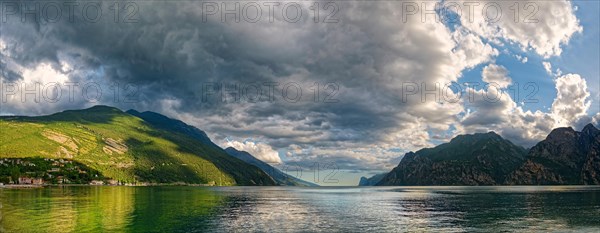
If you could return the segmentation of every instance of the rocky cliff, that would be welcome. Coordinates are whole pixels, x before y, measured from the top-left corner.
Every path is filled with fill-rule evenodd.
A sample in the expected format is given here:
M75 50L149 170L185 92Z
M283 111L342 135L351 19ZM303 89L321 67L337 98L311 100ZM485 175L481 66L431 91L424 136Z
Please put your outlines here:
M384 177L377 185L495 185L502 184L508 174L522 164L526 153L525 149L512 143L493 132L483 134L463 135L458 136L447 143L435 147L408 153L404 156L399 165Z
M547 138L531 148L528 154L526 162L519 168L510 174L506 182L508 184L537 185L584 184L600 184L600 131L591 124L588 124L580 133L571 128L557 128L550 133Z

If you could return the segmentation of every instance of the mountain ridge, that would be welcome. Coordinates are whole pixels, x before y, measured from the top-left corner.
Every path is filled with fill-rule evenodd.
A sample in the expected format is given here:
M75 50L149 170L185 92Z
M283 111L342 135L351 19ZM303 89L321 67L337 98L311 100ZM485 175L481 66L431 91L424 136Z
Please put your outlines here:
M40 157L72 159L101 172L106 176L127 182L158 183L171 183L176 182L221 185L315 185L290 176L257 159L249 153L231 148L223 149L211 141L205 132L180 120L174 119L151 111L139 112L132 109L124 112L116 107L99 105L84 109L67 110L44 116L0 116L0 126L4 130L0 137L0 158ZM385 174L375 185L497 185L600 184L600 130L592 124L588 124L579 132L570 127L554 128L544 139L529 149L516 145L494 132L459 135L447 142L434 147L407 153L393 170ZM370 184L376 177L364 178L362 184Z
M399 164L382 179L377 185L499 185L590 184L600 184L600 131L590 122L579 132L570 127L565 127L553 129L546 138L528 150L509 141L494 132L459 135L447 142L432 148L426 148L413 152L406 153Z
M101 172L104 176L128 183L180 183L226 185L275 185L274 180L257 167L230 156L223 150L212 143L208 137L202 140L202 131L198 129L187 132L177 128L170 128L151 119L146 115L136 116L113 107L99 105L85 109L63 111L48 115L32 117L24 116L0 116L0 125L3 129L0 138L0 158L40 157L73 159ZM151 115L167 122L176 122L178 126L188 125L178 120L171 119L165 116Z
M527 159L523 165L512 173L506 183L508 184L543 185L580 184L600 184L600 131L591 124L587 124L581 131L576 131L570 127L564 127L555 129L543 140L530 149Z
M407 153L402 159L398 166L386 175L377 185L496 185L502 183L508 170L515 168L524 160L525 149L512 143L493 132L459 135L448 142L432 148L426 148L413 152Z

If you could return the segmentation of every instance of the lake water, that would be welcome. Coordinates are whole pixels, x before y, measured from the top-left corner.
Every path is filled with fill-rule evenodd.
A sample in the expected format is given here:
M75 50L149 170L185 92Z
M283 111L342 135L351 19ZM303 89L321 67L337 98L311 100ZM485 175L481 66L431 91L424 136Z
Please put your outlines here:
M347 187L340 188L326 187L308 188L290 187L83 187L50 187L34 189L0 189L0 232L157 232L255 231L264 232L383 232L416 231L456 232L471 231L567 231L600 232L600 187L565 186L521 187Z

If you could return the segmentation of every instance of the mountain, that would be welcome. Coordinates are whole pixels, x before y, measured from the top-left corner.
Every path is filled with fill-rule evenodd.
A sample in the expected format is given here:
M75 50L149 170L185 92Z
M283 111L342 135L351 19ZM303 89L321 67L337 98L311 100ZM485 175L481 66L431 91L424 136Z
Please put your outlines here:
M358 186L373 186L380 182L387 174L388 173L383 173L381 174L377 174L372 176L368 178L363 176L360 179Z
M141 113L132 109L125 112L127 113L140 118L158 128L170 131L178 132L196 139L204 144L219 147L211 141L205 132L195 127L189 125L180 120L172 119L161 114L149 111L146 111Z
M105 106L95 106L84 110L69 110L46 116L32 117L18 116L0 117L0 152L0 158L22 158L31 157L58 158L74 160L100 172L105 177L129 183L141 182L154 183L180 183L230 185L275 185L275 181L257 167L230 156L222 149L212 143L205 133L178 120L171 119L156 113L147 112L141 113L134 111L124 112L116 108Z
M522 164L526 153L525 149L512 143L493 132L468 135L459 135L447 143L431 148L422 149L418 151L405 154L398 166L386 175L377 185L495 185L503 183L507 175Z
M507 184L540 185L582 184L600 184L600 131L591 124L587 124L582 131L578 132L571 128L559 128L555 129L548 135L546 139L540 142L530 149L525 163L508 177Z
M271 176L275 181L278 185L289 186L318 186L318 185L302 180L287 174L272 166L256 158L249 153L245 151L240 151L232 147L225 148L225 150L228 154L243 161L247 163L255 166L259 168L267 174Z

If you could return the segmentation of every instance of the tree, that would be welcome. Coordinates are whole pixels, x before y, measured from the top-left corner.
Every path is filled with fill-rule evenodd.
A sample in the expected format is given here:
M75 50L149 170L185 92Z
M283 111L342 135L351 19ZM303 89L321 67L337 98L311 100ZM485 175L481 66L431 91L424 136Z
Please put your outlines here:
M14 165L11 169L10 173L11 175L12 180L16 183L17 183L19 178L21 175L21 173L19 167L15 166Z

